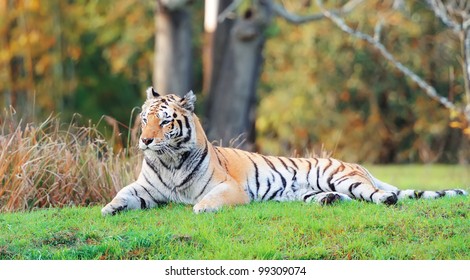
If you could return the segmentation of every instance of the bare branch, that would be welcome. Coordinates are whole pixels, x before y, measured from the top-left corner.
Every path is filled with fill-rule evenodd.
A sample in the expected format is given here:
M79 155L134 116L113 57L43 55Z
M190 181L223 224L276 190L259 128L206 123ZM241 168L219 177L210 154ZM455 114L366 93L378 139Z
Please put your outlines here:
M463 30L467 29L470 24L470 17L468 9L467 4L468 0L448 1L445 5L442 0L427 0L428 5L430 6L434 13L441 21L455 32L459 33Z
M220 24L222 22L227 18L233 18L234 16L233 14L236 9L240 6L243 0L235 0L223 11L219 14L217 20Z
M298 15L286 10L282 5L275 3L271 2L271 6L274 12L279 16L283 18L287 21L294 24L301 24L313 21L317 21L325 18L325 15L322 13L318 13L304 16ZM332 10L329 12L336 14L346 14L351 12L354 8L360 4L364 0L351 0L345 4L342 8L336 10Z
M376 24L374 30L374 37L373 37L375 41L379 42L380 40L381 32L383 25L383 20L381 17Z
M464 30L466 30L470 28L470 17L468 20L464 21L462 25Z
M455 23L450 17L444 4L439 0L427 0L428 3L436 16L440 18L442 22L450 28L457 32L459 32L461 29L460 25Z
M367 42L382 54L382 56L390 62L406 76L410 78L417 83L419 87L423 89L426 94L431 98L450 110L463 114L464 112L462 108L458 107L448 99L444 97L439 95L434 87L433 87L420 77L407 67L400 62L386 49L384 45L379 42L369 35L353 29L345 23L343 19L339 17L335 14L325 9L321 0L316 0L317 5L319 6L324 15L328 18L334 23L343 31L359 39L363 40Z
M469 29L461 31L461 36L462 50L464 61L462 62L463 72L465 76L464 78L466 95L467 106L470 106L470 29Z
M468 0L450 0L446 1L442 0L427 0L427 2L436 16L447 26L456 33L458 34L461 42L461 50L464 58L462 65L464 76L466 100L467 105L465 111L467 119L470 121L470 4Z

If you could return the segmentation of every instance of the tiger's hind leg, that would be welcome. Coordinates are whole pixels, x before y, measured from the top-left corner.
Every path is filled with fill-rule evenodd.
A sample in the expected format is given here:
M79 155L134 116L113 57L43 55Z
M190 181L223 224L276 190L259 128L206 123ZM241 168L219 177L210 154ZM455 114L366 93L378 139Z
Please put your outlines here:
M397 194L393 192L385 191L375 187L373 184L364 180L352 183L348 180L336 186L336 191L346 194L356 199L363 200L380 204L392 205L397 203L398 199Z
M320 204L321 205L330 205L338 201L348 201L352 200L349 196L338 192L320 192L318 193L312 193L304 195L303 200L303 201L308 202L316 202Z

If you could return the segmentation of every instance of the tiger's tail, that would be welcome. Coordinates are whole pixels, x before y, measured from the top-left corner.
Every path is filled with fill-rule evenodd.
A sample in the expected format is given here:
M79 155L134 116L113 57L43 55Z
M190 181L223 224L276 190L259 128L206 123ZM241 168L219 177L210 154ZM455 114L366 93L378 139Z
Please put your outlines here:
M371 176L376 187L382 190L395 193L397 196L398 200L401 200L409 198L414 199L432 199L444 197L448 197L457 196L461 195L464 196L468 195L467 191L460 189L451 189L435 191L427 190L429 191L413 190L410 189L406 190L401 190L394 186L387 183L383 182L372 176Z

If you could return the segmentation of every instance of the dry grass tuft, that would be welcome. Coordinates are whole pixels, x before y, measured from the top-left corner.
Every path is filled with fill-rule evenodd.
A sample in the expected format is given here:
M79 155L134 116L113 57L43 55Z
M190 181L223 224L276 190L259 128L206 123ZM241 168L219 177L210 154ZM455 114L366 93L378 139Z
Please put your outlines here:
M50 117L45 121L37 125L33 123L23 124L21 120L16 120L14 111L5 111L0 117L0 212L24 210L47 207L58 207L76 205L82 206L106 203L124 186L134 180L140 171L141 157L137 151L130 151L131 157L125 157L126 152L114 153L112 148L94 126L80 127L73 124L63 125L57 117Z

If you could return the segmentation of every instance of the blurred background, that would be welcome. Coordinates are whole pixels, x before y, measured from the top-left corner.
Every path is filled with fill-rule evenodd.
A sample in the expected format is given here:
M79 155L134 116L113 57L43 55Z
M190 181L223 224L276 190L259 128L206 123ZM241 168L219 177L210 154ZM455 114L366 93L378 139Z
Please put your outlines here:
M197 110L211 141L273 155L303 155L324 150L343 160L371 163L467 163L470 158L468 119L465 114L469 100L470 4L467 0L457 1L354 0L348 1L215 0L196 1L184 0L121 0L108 1L86 0L65 1L59 0L0 0L0 109L13 110L25 122L39 122L51 115L59 115L62 122L95 123L107 137L120 136L122 141L116 141L117 148L126 146L126 138L134 124L147 87L153 84L159 92L183 95L192 89L198 96ZM427 90L401 71L371 43L354 37L321 11L319 4L353 30L367 34L427 84Z

